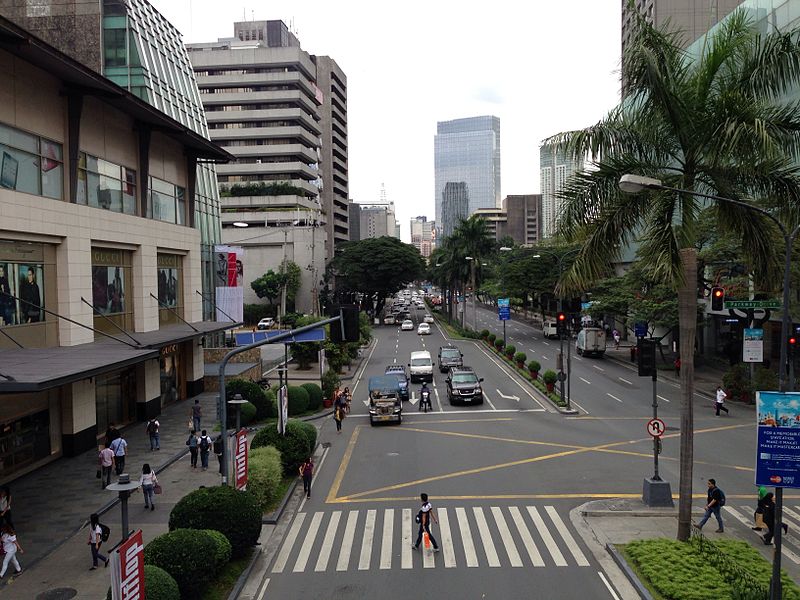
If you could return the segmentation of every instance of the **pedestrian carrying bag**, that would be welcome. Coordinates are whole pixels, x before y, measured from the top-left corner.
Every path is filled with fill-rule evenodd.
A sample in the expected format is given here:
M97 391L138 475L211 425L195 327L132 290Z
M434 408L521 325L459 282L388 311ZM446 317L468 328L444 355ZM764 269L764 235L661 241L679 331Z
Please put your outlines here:
M767 528L767 526L764 521L763 517L763 513L757 512L755 514L755 527L763 529Z
M188 426L189 430L193 430L194 428L192 419L189 419L188 424Z
M415 517L415 521L418 525L419 524L422 522L422 511L420 510Z
M162 494L162 488L159 482L154 485L154 490L153 490L156 495L158 495Z
M721 507L726 505L726 497L724 491L720 488L718 488L720 495L719 506Z
M98 523L101 529L101 533L100 538L102 542L107 542L110 536L110 528L106 525L102 523Z

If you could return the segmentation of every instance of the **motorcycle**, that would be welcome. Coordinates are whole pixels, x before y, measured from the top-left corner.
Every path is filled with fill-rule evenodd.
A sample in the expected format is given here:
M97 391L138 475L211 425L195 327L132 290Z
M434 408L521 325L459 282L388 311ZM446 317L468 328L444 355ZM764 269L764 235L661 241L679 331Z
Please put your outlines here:
M421 391L420 410L427 412L430 410L432 411L432 406L430 398L430 391L426 389Z

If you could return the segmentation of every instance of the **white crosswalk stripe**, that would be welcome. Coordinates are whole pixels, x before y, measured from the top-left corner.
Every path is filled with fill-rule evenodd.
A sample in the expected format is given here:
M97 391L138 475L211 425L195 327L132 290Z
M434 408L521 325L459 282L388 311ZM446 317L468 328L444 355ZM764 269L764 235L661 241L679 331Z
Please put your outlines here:
M418 530L411 508L402 508L348 510L346 519L342 510L297 513L272 565L272 573L335 572L402 569L471 568L574 566L583 567L591 566L568 524L553 506L473 506L469 507L440 507L435 510L439 522L431 527L442 553L438 555L421 543L418 553L411 549ZM334 548L339 548L335 564L331 561ZM540 551L543 545L550 555L544 558Z
M736 520L749 527L753 526L753 519L740 513L740 512L728 504L722 507L726 514L733 516ZM785 545L782 545L781 552L782 555L796 564L800 565L800 556L799 556ZM746 510L749 510L745 507L742 507Z

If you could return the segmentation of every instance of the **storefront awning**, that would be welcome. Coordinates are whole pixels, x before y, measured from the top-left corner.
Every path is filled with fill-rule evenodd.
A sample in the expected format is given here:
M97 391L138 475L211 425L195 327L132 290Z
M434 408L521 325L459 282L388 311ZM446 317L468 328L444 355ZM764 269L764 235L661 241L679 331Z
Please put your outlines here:
M241 323L202 321L189 324L184 323L163 327L157 330L146 332L135 332L130 335L137 340L142 347L157 349L170 344L175 344L240 326ZM133 341L125 337L125 341L131 342ZM121 339L121 336L116 336Z

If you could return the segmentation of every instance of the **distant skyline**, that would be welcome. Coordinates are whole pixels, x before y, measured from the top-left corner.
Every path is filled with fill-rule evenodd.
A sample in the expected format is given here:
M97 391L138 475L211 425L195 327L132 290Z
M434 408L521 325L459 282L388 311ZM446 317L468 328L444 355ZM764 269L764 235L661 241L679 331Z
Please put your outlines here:
M236 1L221 3L217 0L151 0L152 4L183 33L185 42L204 42L232 36L234 21L282 19L293 28L306 52L333 57L348 76L349 177L351 199L361 203L380 201L381 183L385 184L387 199L395 203L404 241L410 241L409 222L419 214L435 218L433 141L438 121L491 114L502 119L502 195L540 193L538 147L542 139L561 131L588 126L601 118L618 103L621 13L619 0L562 0L558 2L522 4L500 0L487 9L485 2L441 0L435 3L413 0L396 9L377 3L353 2L344 5L314 0L299 3L280 0L264 5Z

